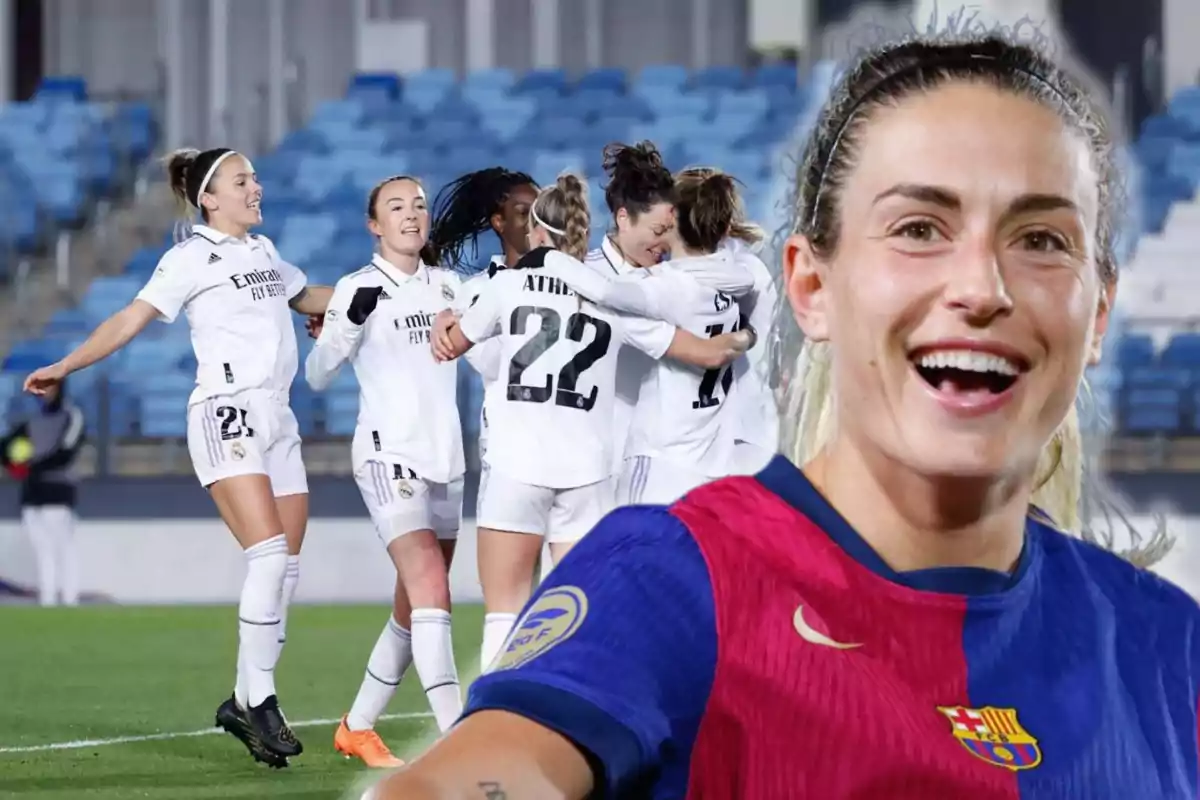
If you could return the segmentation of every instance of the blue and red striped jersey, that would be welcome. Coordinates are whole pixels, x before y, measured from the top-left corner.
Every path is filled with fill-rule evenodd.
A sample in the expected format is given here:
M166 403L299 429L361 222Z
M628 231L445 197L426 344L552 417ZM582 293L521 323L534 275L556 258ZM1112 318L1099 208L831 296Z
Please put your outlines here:
M520 618L500 658L470 689L467 712L502 708L538 721L574 741L596 764L600 797L786 800L817 798L1103 800L1107 798L1196 798L1200 792L1197 750L1197 605L1185 592L1112 554L1029 519L1020 562L1012 573L973 568L949 568L900 573L890 569L794 466L779 457L755 478L728 478L700 488L671 507L627 507L611 513L548 577Z

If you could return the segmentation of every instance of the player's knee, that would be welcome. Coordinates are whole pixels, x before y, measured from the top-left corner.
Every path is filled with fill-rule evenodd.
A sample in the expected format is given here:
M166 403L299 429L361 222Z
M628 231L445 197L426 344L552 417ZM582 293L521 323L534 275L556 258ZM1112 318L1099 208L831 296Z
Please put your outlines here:
M449 608L449 582L445 558L436 536L431 530L419 530L405 533L392 541L388 548L401 579L410 607Z

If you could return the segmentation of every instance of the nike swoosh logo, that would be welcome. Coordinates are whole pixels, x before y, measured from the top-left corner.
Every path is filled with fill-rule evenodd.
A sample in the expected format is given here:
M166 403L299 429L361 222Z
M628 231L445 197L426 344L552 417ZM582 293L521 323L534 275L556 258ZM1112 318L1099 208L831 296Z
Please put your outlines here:
M862 643L842 643L834 640L812 628L805 620L803 614L803 605L797 607L793 620L795 629L802 639L812 644L842 650L860 647Z

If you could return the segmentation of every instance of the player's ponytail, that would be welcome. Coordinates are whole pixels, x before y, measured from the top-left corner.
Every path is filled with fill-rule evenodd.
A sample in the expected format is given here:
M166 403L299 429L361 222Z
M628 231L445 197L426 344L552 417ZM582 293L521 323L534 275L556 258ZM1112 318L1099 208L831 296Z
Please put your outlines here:
M555 184L542 189L531 208L531 220L547 231L555 248L580 261L586 257L590 231L590 213L585 183L576 175L565 173L558 177Z
M169 185L179 207L178 222L175 231L175 239L180 240L190 235L190 223L196 210L200 212L201 218L208 221L208 213L201 203L201 196L208 191L219 167L229 157L238 154L230 148L221 147L201 151L191 148L178 149L167 155L164 160Z
M693 168L682 171L676 178L676 213L679 236L689 250L701 253L713 253L730 234L734 223L742 213L735 180L727 174L713 168Z
M733 223L730 227L728 237L737 240L752 248L756 247L762 243L766 237L765 232L760 225L746 220L743 213Z
M195 211L187 192L189 173L201 152L195 148L182 148L171 152L162 160L167 174L168 184L175 200L178 210L178 216L182 219L190 219Z

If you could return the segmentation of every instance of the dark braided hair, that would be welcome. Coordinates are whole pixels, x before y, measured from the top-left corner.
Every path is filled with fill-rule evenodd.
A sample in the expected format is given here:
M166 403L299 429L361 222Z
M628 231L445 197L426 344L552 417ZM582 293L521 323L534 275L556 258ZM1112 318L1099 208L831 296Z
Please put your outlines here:
M492 229L491 217L500 210L505 200L515 188L526 185L537 188L537 184L530 175L497 166L484 169L462 175L439 191L433 204L433 216L429 234L428 251L435 263L463 272L473 272L471 261L477 254L477 244L479 235ZM473 246L469 259L465 252L468 242Z

